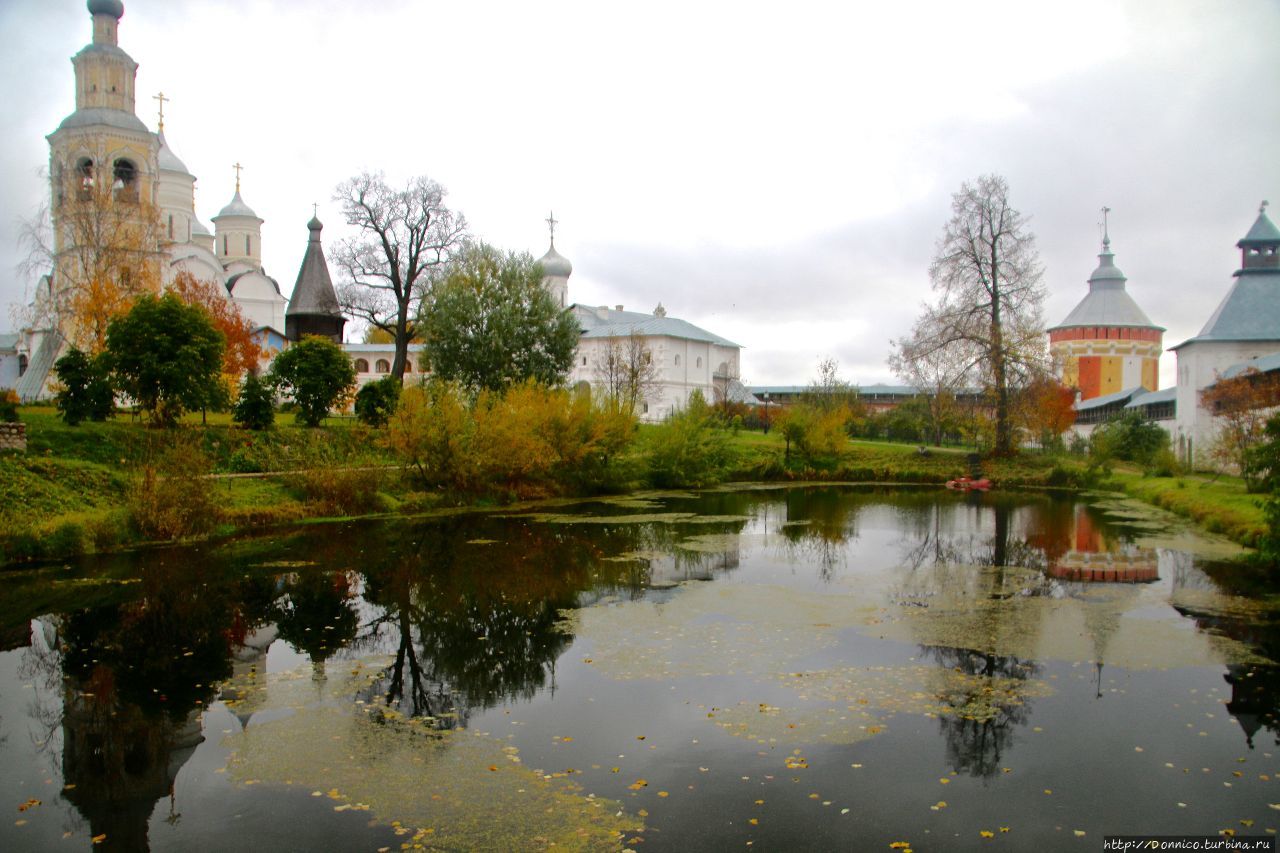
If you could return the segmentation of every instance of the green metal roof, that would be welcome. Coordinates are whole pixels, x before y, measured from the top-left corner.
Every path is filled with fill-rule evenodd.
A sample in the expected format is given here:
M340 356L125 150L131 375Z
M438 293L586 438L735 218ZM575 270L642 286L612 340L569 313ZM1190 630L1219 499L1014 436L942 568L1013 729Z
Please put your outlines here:
M1280 229L1266 216L1265 207L1259 211L1257 219L1244 238L1239 241L1238 246L1243 247L1260 244L1271 244L1280 243Z
M671 317L647 313L615 310L604 307L598 308L576 304L571 307L580 324L583 338L603 338L626 337L633 333L648 336L663 336L705 342L727 347L741 348L739 345L686 321Z

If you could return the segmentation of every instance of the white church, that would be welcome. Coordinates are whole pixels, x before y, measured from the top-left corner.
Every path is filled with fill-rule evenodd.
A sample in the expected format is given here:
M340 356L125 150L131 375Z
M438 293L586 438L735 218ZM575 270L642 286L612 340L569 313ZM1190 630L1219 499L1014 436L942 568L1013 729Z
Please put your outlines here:
M136 115L136 63L118 44L118 27L125 10L121 0L87 0L92 22L92 41L74 56L76 107L49 136L51 192L55 247L63 250L72 239L58 217L66 194L111 185L112 201L139 202L135 210L159 217L152 254L158 258L160 284L165 288L184 271L198 280L215 282L255 328L258 339L268 352L277 351L304 334L322 334L342 343L344 323L319 239L323 225L314 217L307 225L309 235L294 287L288 299L263 268L262 219L243 199L238 171L234 196L212 219L212 233L195 213L195 177L165 139L162 94L157 130L154 134ZM570 304L567 296L572 264L555 250L553 219L550 249L542 258L546 286L559 305L574 312L583 332L569 381L599 385L599 366L611 344L637 334L656 366L655 379L638 415L655 421L684 406L695 389L707 399L750 399L739 381L739 345L687 322L668 316L660 304L651 314ZM67 344L54 312L43 312L54 319L12 335L0 335L0 387L14 387L24 402L49 398L54 363ZM344 343L362 384L389 374L393 353L391 345ZM77 286L73 276L54 270L39 285L35 298L55 307L68 288ZM411 352L410 375L419 372L415 346Z

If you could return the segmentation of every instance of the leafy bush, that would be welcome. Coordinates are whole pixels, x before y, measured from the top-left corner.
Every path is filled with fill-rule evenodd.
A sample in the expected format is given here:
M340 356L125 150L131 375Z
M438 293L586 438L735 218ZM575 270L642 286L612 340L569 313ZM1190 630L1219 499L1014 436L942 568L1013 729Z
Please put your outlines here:
M127 505L133 526L148 539L176 539L205 532L212 527L217 517L217 507L211 496L212 485L205 477L211 470L211 462L196 441L184 438L175 442L152 460L141 465L127 497Z
M330 410L342 403L355 384L355 370L347 354L330 339L318 336L306 336L277 355L272 368L272 384L293 400L297 407L296 419L299 423L311 427L317 427Z
M359 515L380 509L379 491L382 481L382 472L376 469L364 467L320 467L307 469L299 473L301 488L308 502L315 506L322 514L330 516Z
M402 390L402 381L393 375L389 375L383 378L367 384L360 388L356 395L354 407L357 418L368 426L376 428L385 426L397 406Z
M0 393L0 422L15 423L19 421L17 409L19 403L19 399L15 391L10 388Z
M270 385L262 380L255 371L249 371L241 387L237 401L233 409L233 421L250 430L261 431L271 428L274 423L274 397Z
M846 446L846 433L847 410L842 408L830 408L823 410L802 402L794 405L784 411L779 419L778 428L786 441L785 455L789 462L794 451L803 462L833 462Z
M1171 454L1162 453L1170 450L1170 439L1168 433L1156 423L1147 420L1138 413L1132 411L1096 428L1090 438L1090 469L1108 469L1112 460L1118 459L1132 462L1140 466L1146 474L1162 470L1172 470L1171 465L1176 466L1176 461Z
M114 403L114 393L108 361L103 355L94 356L73 347L53 365L61 387L55 398L56 407L65 423L74 426L88 420L103 422L112 414Z
M705 485L716 481L722 476L730 460L729 442L731 437L718 424L701 393L695 389L686 408L671 415L650 434L646 454L651 482L661 488Z
M387 427L387 445L421 483L468 493L495 489L522 496L548 493L566 486L591 489L604 488L616 481L618 459L634 437L634 418L617 407L596 405L589 392L572 394L562 389L549 389L530 380L503 391L481 391L471 403L459 385L435 379L423 386L406 389Z

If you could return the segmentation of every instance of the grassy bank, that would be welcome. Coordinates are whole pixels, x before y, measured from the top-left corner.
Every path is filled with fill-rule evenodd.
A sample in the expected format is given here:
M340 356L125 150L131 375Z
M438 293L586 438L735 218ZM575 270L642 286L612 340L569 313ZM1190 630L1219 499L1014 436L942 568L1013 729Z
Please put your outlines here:
M285 416L274 430L253 434L233 427L225 416L190 417L180 430L154 431L126 418L68 428L51 409L27 408L21 414L28 427L29 453L0 455L0 564L107 551L153 539L171 539L145 523L146 506L180 509L187 500L203 523L190 529L196 535L217 535L308 519L419 511L445 503L500 503L513 498L509 492L457 495L423 490L401 474L378 433L346 419L331 419L320 430L293 427ZM714 473L714 481L813 481L939 484L969 473L966 451L933 447L923 454L913 445L851 440L839 454L816 459L789 453L781 434L741 431L730 435L724 467ZM1110 481L1133 496L1194 519L1206 528L1252 545L1264 528L1261 511L1237 480L1197 478L1150 478L1119 471ZM1083 461L1028 452L1010 459L982 461L983 471L998 488L1090 487ZM193 456L200 460L204 476L184 491L149 496L151 503L140 502L139 491L149 472L164 478L165 459ZM660 428L644 425L619 467L627 473L612 488L640 488L650 484L646 456ZM269 476L240 476L271 471Z
M1223 475L1218 477L1196 474L1171 477L1157 477L1145 476L1135 471L1116 470L1104 484L1121 490L1133 497L1193 520L1205 530L1222 535L1246 546L1255 547L1268 530L1261 504L1262 495L1247 494L1242 479Z

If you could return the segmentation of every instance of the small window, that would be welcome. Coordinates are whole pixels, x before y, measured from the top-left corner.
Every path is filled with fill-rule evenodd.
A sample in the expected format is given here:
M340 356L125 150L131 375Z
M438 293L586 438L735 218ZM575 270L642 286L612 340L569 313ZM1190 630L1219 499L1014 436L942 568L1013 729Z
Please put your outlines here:
M678 354L674 356L674 365L679 367L680 363L680 357Z
M169 213L168 218L168 226L167 224L168 239L173 240L174 238L174 224L173 215Z
M643 403L642 404L642 413L643 413L647 414L649 410L649 406L647 402Z
M19 377L24 375L29 365L29 360L27 354L20 354L18 358L18 373Z
M222 253L224 256L228 255L228 238L225 234L224 236L222 249Z
M390 373L390 363L385 359L377 359L375 366L375 372L381 374Z
M368 361L362 358L357 358L354 363L355 369L357 373L369 373L369 368Z
M701 368L702 366L702 359L703 358L699 357L696 360L696 368Z
M583 355L581 362L582 366L586 366L587 364L587 357Z
M646 351L643 356L643 364L652 364L652 353Z
M246 255L250 256L252 255L251 242L251 236L246 235L245 240L245 251Z

